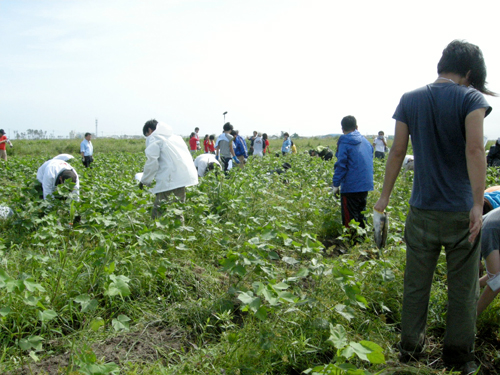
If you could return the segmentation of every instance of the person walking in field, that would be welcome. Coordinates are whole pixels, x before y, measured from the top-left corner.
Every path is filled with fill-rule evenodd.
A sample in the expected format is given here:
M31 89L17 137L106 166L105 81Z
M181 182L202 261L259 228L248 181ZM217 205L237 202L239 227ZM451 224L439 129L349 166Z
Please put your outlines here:
M193 155L197 152L198 142L199 142L196 138L196 133L194 132L192 132L190 136L189 142L190 150L191 155Z
M13 145L12 144L6 135L5 131L2 129L0 129L0 135L1 133L0 142L0 158L6 161L7 161L7 159L6 144L8 143L12 149Z
M199 128L197 127L196 126L194 134L195 132L196 144L196 150L201 150L201 147L199 133Z
M246 162L246 159L248 159L248 155L245 140L239 135L239 131L238 130L234 130L230 133L234 136L233 143L233 147L235 154L239 161L239 168L243 168Z
M385 157L385 152L387 145L387 141L382 130L378 132L378 137L375 138L373 142L373 146L375 149L375 158L382 159L386 158Z
M366 210L368 191L373 191L373 148L366 138L361 135L357 128L357 122L354 116L347 116L342 119L341 123L343 135L338 139L338 146L336 154L337 160L334 166L334 171L332 189L332 193L337 197L340 193L341 205L341 211L343 226L349 229L351 220L358 222L361 228L365 228L365 219L362 212Z
M282 151L282 155L285 155L291 153L291 141L289 138L289 133L287 132L286 131L283 135L284 139L281 151Z
M210 135L209 137L208 148L208 152L211 154L215 154L215 135Z
M438 77L434 82L403 95L393 117L396 121L394 142L388 157L382 193L374 208L376 212L383 213L389 202L390 195L407 151L410 134L415 157L413 188L405 227L406 261L401 328L401 340L398 344L402 363L417 359L423 354L425 347L425 331L430 293L434 272L442 247L446 251L448 292L447 324L442 356L447 368L462 371L462 374L472 374L478 369L474 359L474 346L479 282L478 273L486 167L483 139L483 121L492 110L482 94L497 95L486 88L486 67L481 50L475 45L462 41L454 40L445 48L437 67Z
M269 142L267 133L263 133L262 136L263 141L264 143L264 147L263 154L265 157L266 153L270 154L270 150L269 146L270 144Z
M82 157L82 161L83 165L87 168L89 168L91 164L94 160L93 159L93 145L91 141L91 133L86 132L84 140L81 143L80 148L80 152Z
M144 185L150 186L155 179L156 184L152 191L156 196L151 214L153 219L160 217L163 213L161 209L161 205L175 198L185 203L186 195L186 187L198 184L198 176L191 155L183 138L173 134L172 128L168 125L154 119L146 122L143 128L143 133L147 138L145 153L147 158L144 168L144 172L140 181L140 188Z
M240 163L238 159L235 154L233 147L233 137L230 132L233 130L233 126L229 122L223 125L223 132L218 138L216 144L216 159L221 161L223 166L224 173L228 174L229 164L231 157L235 163L238 164Z
M264 141L260 132L258 132L253 144L254 150L253 156L263 157L264 143Z

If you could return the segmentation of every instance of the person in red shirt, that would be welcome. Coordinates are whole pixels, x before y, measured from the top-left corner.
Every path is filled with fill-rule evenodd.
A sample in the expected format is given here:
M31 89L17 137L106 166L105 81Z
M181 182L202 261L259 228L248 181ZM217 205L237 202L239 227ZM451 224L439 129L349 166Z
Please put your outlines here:
M2 129L0 129L0 135L1 133L0 142L0 158L6 161L7 161L6 145L8 142L11 148L13 147L11 142L10 142L5 134L5 131Z
M209 145L210 139L209 141L209 136L207 133L204 138L204 151L205 153L209 153Z
M262 137L264 141L264 146L263 155L267 154L266 153L270 154L269 144L270 144L269 142L267 133L263 133L262 136Z
M192 155L196 153L197 149L197 144L196 133L194 132L192 132L190 136L189 143L190 147L190 151Z
M210 135L209 140L208 149L210 154L215 154L215 137L214 135Z

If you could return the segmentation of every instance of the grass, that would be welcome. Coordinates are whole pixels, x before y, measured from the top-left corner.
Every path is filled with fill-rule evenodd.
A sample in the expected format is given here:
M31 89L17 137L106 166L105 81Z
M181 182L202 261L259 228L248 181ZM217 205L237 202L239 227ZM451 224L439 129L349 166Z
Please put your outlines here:
M336 139L298 139L299 154L285 157L251 158L244 170L233 169L229 178L209 173L196 187L188 188L186 205L173 204L162 219L154 221L150 218L153 196L146 190L139 190L132 176L144 167L144 140L97 140L93 143L96 151L93 170L85 170L78 159L73 163L81 178L81 201L72 204L82 221L73 224L69 205L63 201L49 202L40 200L33 189L36 170L48 157L64 151L77 155L79 141L17 141L7 164L2 164L0 202L13 208L15 216L0 223L0 367L3 373L21 371L59 373L185 374L298 374L307 369L330 364L347 365L372 373L397 373L442 374L441 351L446 309L446 278L444 258L440 262L431 298L428 326L429 352L424 360L411 366L399 364L394 346L398 340L405 252L403 240L404 223L411 191L412 173L399 177L391 201L391 231L386 249L378 254L368 225L366 241L355 245L340 225L339 202L328 195L334 164L300 153L321 143L335 149ZM483 363L485 374L496 374L499 363L498 302L494 303L478 321L477 358ZM339 350L366 340L379 345L386 361L366 360ZM383 178L384 163L375 159L375 190L368 195L368 209L377 201ZM285 159L293 165L283 183L283 177L265 173L278 167ZM498 181L498 170L488 169L488 182ZM272 150L280 148L281 140L271 142ZM184 226L175 218L183 210Z

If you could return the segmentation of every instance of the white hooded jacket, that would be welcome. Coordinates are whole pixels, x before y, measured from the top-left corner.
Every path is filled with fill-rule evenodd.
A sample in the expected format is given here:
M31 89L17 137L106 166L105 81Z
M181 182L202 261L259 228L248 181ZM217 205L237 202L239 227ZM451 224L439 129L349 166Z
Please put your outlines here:
M79 200L79 180L78 175L73 167L69 164L63 160L59 159L52 159L45 163L41 168L43 167L39 181L42 183L43 193L43 198L46 199L50 195L56 190L56 183L58 175L62 172L66 170L73 170L76 175L76 183L74 187L73 193L73 197L75 200ZM38 172L37 177L38 179Z
M155 178L156 184L151 193L158 193L198 184L198 178L196 169L194 165L192 157L184 140L179 136L173 134L172 128L164 123L159 122L154 132L147 138L145 152L147 159L141 181L143 184L149 186Z

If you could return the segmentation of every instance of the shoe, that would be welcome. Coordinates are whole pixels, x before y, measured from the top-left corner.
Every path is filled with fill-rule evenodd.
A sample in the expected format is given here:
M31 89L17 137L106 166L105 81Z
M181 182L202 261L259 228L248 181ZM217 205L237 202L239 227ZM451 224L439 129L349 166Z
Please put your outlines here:
M473 361L469 361L464 364L461 369L461 375L466 375L479 374L478 368L479 369L478 365Z
M423 354L423 347L419 350L411 351L403 350L402 346L400 341L396 346L400 353L399 352L398 358L399 362L404 363L408 363L412 361L418 361L419 359Z

